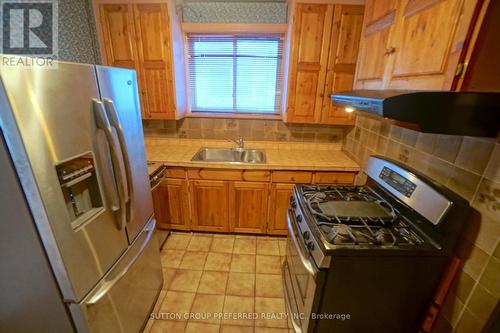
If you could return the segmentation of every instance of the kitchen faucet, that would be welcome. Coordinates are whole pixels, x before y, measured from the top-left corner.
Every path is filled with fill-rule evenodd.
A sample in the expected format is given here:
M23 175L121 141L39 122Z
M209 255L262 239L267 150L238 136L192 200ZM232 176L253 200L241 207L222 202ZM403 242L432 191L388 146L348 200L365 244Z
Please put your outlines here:
M239 149L243 149L244 147L244 140L242 136L240 136L236 139L229 139L227 140L233 142L237 144L237 148Z

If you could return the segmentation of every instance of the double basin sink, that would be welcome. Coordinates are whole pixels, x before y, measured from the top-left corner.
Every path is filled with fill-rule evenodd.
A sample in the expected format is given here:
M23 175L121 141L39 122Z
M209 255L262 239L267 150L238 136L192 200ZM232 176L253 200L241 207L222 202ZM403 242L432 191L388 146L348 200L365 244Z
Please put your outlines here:
M266 163L266 159L265 152L262 150L239 148L202 148L193 156L192 161L211 162L239 163L252 163L259 164Z

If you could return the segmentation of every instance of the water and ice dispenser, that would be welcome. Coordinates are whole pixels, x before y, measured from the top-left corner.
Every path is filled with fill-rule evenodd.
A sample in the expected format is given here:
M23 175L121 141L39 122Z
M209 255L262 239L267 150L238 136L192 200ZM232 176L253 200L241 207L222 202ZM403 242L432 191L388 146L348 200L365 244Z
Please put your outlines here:
M61 163L56 166L59 181L65 201L67 210L71 220L72 227L76 228L87 221L95 215L104 209L96 173L94 159L92 153L87 153Z

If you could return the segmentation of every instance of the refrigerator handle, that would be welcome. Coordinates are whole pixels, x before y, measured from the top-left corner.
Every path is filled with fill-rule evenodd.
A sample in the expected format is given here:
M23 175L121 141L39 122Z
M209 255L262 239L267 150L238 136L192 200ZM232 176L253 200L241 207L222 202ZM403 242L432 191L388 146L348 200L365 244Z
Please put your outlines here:
M96 289L88 295L83 302L88 306L96 304L112 289L129 270L137 260L151 240L155 227L156 221L152 218L146 225L141 233L131 245L129 249L135 249L130 253L125 253L123 257L119 259L116 265L112 268L110 276L106 277L102 280L100 282ZM134 246L136 243L140 243L140 247ZM116 270L116 274L114 271L114 267ZM124 266L123 268L118 265Z
M132 221L134 213L134 192L132 174L130 157L129 156L129 151L126 144L124 132L115 107L112 99L104 98L103 100L106 112L107 112L108 118L112 126L116 128L118 137L124 160L126 173L128 181L128 195L130 199L128 203L128 222Z
M119 229L124 229L127 220L126 207L128 199L127 182L122 152L118 140L116 129L112 127L107 117L104 106L104 104L100 101L94 98L93 103L93 107L97 128L102 129L104 132L110 148L111 154L111 158L114 172L117 177L117 184L120 207L120 218Z
M120 207L120 200L116 186L116 180L113 171L112 161L110 153L110 148L104 130L97 128L96 132L97 154L97 158L99 162L102 167L101 176L103 180L104 192L108 202L108 204L113 212L119 211Z

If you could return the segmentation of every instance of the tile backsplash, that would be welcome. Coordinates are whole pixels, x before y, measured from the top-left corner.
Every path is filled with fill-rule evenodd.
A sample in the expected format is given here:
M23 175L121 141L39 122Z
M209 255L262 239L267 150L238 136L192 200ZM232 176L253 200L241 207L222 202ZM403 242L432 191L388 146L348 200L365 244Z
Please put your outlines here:
M386 121L358 115L355 126L346 133L343 149L348 155L363 166L368 157L373 154L382 155L405 163L458 193L469 201L473 211L455 253L462 261L462 267L445 301L433 332L480 332L487 328L492 316L498 312L500 296L500 142L494 139L430 134L421 133L394 125Z
M331 143L343 143L345 134L349 129L349 127L342 126L286 124L280 120L260 120L238 119L186 118L178 121L148 120L143 121L145 136L151 136L173 138L200 139L216 139L220 140L229 139L234 139L241 135L245 140L260 141L300 142Z

